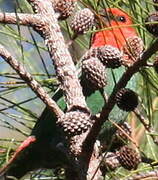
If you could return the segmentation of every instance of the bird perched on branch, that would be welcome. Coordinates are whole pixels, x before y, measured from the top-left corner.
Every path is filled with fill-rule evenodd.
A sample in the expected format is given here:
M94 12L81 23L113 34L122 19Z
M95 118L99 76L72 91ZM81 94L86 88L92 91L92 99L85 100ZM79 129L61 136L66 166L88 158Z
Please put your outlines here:
M13 157L9 162L0 172L0 177L3 177L5 179L12 179L12 175L17 178L20 178L25 175L29 171L34 170L40 168L53 168L62 164L66 163L66 157L65 159L61 156L62 152L60 152L55 146L62 140L61 135L56 126L56 122L57 120L53 113L47 108L46 108L41 115L35 125L30 136L25 141L15 153ZM91 47L99 47L105 45L110 45L121 49L125 43L127 38L133 36L137 36L136 30L132 26L132 20L130 16L126 13L119 9L115 8L109 8L104 11L104 13L100 15L103 17L105 22L104 26L102 26L102 30L95 33L92 38ZM58 95L53 99L56 101L63 95Z

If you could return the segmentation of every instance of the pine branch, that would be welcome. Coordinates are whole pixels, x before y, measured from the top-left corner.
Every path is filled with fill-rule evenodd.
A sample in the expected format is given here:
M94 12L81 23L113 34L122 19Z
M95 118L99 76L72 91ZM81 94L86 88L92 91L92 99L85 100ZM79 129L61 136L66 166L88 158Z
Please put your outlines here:
M40 31L45 41L46 47L47 45L52 60L56 69L56 71L58 78L61 83L62 89L63 89L66 100L68 110L72 109L74 107L79 107L83 108L88 109L85 101L85 97L83 95L81 86L78 79L78 75L74 64L71 56L65 43L64 38L61 32L60 27L58 24L58 20L57 20L55 11L51 8L52 4L53 3L49 0L45 1L39 0L40 1L34 0L29 0L27 1L31 4L35 11L40 17L41 15L42 22L39 26L39 22L35 28L38 31Z
M135 73L139 72L140 68L141 68L147 65L147 61L151 56L157 52L158 48L158 39L156 39L154 43L145 51L139 59L139 60L135 62L132 66L127 69L127 70L122 76L118 82L115 86L111 94L108 99L107 103L104 106L100 115L100 116L96 122L94 123L90 133L89 134L87 138L87 142L86 143L88 144L97 137L100 131L101 127L106 120L108 119L109 115L113 108L116 102L115 98L118 91L122 88L124 88L133 76Z
M61 83L61 86L65 96L67 105L68 111L76 109L81 109L85 111L89 111L84 97L82 91L81 85L80 85L77 72L71 56L64 41L64 38L61 32L54 10L50 8L52 4L50 0L45 1L39 0L27 0L33 7L34 11L40 15L43 21L41 25L37 24L35 28L41 34L44 39L52 60L54 64L58 78ZM99 150L88 152L88 158L82 150L82 145L89 131L85 131L87 132L81 134L70 138L68 143L70 146L68 150L70 153L68 158L71 164L70 166L71 172L66 175L73 173L73 180L75 175L78 180L80 179L84 180L85 179L89 179L93 176L93 172L95 172L98 166L99 162L98 156ZM99 169L93 179L97 179L101 175Z
M20 25L33 26L35 25L33 24L36 24L41 20L39 16L34 14L29 14L17 13L19 14L11 13L7 13L3 12L5 13L0 13L0 21L1 23L10 24L15 24L19 23Z
M14 58L1 44L0 46L0 56L4 58L4 59L19 75L28 85L42 101L49 107L51 111L55 113L57 117L59 117L64 114L63 113L61 109L58 106L55 101L53 101L46 91L42 88L40 84L33 78L31 74L27 72L23 65Z

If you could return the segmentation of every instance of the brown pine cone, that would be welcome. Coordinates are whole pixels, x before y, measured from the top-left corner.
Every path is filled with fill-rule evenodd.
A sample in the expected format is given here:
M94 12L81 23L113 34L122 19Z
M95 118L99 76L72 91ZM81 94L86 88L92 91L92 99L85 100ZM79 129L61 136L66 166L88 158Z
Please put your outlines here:
M126 145L122 147L121 148L117 153L118 156L117 156L120 163L124 168L129 170L136 169L137 169L138 166L141 161L141 159L140 155L137 151Z
M73 31L77 34L82 34L89 30L92 26L94 23L94 15L91 11L90 9L86 8L85 8L81 10L76 13L70 25Z
M72 136L79 135L86 131L92 126L92 122L90 114L85 112L79 111L69 111L71 112L66 112L58 121L57 123L61 128L67 136Z
M100 59L94 58L93 57L91 58L86 60L82 62L82 79L84 79L84 82L88 84L87 85L91 88L95 90L101 89L107 84L105 68L103 64L98 60Z
M158 58L157 56L154 62L153 66L156 72L158 73Z
M133 65L133 63L137 61L140 57L144 49L144 44L141 38L137 36L132 36L134 37L129 37L126 42L126 43L123 47L122 52L123 50L123 59L122 64L129 67L129 66Z
M108 68L119 68L117 67L121 66L122 62L122 54L119 50L119 49L110 45L106 45L99 48L99 53L98 57L103 64Z
M59 16L59 20L64 20L73 14L77 0L54 0L54 1L52 0L52 3L56 13L57 11L60 15Z
M125 111L132 111L137 107L138 103L138 95L133 91L127 88L122 88L116 95L116 100L117 106L121 109Z
M145 23L146 23L145 26L148 31L153 35L157 37L158 35L158 12L155 12L151 14L146 18Z

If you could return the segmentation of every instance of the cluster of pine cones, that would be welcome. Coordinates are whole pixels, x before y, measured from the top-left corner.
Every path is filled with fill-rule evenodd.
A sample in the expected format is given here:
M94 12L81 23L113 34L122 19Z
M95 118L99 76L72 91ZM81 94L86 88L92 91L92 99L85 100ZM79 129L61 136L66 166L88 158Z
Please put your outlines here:
M81 84L83 87L83 91L89 89L91 90L90 94L96 90L100 90L104 88L108 83L107 82L106 71L108 67L114 69L123 66L129 67L133 65L141 56L144 50L144 45L142 39L137 36L133 37L129 37L121 50L113 46L107 45L100 47L92 47L82 56L81 61L81 67L82 71L81 78ZM120 127L123 131L119 129L116 131L113 142L120 145L118 151L107 154L104 162L107 168L111 169L115 169L119 165L129 170L136 169L138 165L141 161L141 157L139 153L134 149L126 145L128 139L127 134L130 138L131 134L131 130L128 124L126 122L120 125ZM59 124L69 136L73 136L81 133L85 131L91 126L91 122L88 122L89 114L85 115L77 112L69 112L63 117L69 120L63 121L64 120L59 120ZM75 35L80 35L85 33L93 27L95 23L95 15L89 8L85 8L76 12L70 24L70 26ZM121 110L126 111L134 111L138 104L138 95L132 90L127 88L123 88L118 91L115 100L117 105ZM55 5L56 12L60 13L59 19L65 19L73 14L75 6L76 0L69 0L67 4L65 1L59 0ZM151 24L147 23L146 27L149 32L158 37L158 24ZM146 22L158 21L158 13L156 12L151 14L147 19L146 17ZM157 57L153 65L157 73L158 71L158 59ZM75 123L78 119L78 124ZM83 119L87 119L84 122Z

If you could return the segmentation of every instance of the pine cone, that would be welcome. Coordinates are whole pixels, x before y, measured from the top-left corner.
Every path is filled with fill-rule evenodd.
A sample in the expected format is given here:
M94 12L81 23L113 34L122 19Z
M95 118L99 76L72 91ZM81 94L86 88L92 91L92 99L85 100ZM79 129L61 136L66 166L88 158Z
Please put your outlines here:
M151 14L146 18L145 23L146 23L145 26L148 31L152 34L157 37L158 35L158 24L154 22L158 22L158 12L156 12ZM153 22L155 23L152 23Z
M123 47L123 60L122 64L129 67L129 66L133 65L133 63L137 61L142 53L144 49L144 44L141 38L137 36L132 36L134 37L129 37L126 42L126 43Z
M90 118L91 118L89 113L78 111L70 111L72 112L67 112L58 120L57 124L63 129L64 133L68 136L72 136L79 135L86 131L92 126L92 122Z
M52 1L54 9L55 9L55 12L58 12L60 14L59 19L59 20L63 20L67 18L72 15L76 4L77 0L54 0L56 1Z
M158 58L157 56L154 62L153 66L156 72L158 73Z
M91 28L94 23L94 15L91 11L90 9L86 8L83 9L77 12L73 19L73 20L70 25L73 31L77 34L82 34L89 30Z
M155 10L158 11L158 0L153 0Z
M95 90L101 89L107 84L106 77L105 68L103 64L96 58L92 58L94 57L91 58L86 60L82 62L82 78L80 79L84 79L88 86L91 88Z
M125 111L132 111L137 107L138 103L138 96L135 92L131 90L126 88L123 88L117 93L116 98L116 102L119 108Z
M120 163L124 168L129 170L136 169L137 169L137 167L141 161L141 158L139 153L133 149L129 147L126 145L124 146L117 152L118 158L118 159Z
M98 57L103 64L108 68L119 68L117 67L121 66L122 62L122 54L119 50L119 49L110 45L106 45L101 47L100 46L99 53Z
M97 47L92 48L94 47L90 48L88 51L87 49L86 53L82 56L81 61L83 61L89 59L92 57L98 58L100 50L100 49L101 48Z

